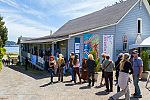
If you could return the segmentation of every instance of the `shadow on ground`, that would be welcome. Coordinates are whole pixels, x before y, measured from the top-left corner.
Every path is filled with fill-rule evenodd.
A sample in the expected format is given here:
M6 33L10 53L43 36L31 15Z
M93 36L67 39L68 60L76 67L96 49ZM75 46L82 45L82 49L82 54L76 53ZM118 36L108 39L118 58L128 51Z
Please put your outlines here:
M130 100L138 100L140 99L136 98L130 97ZM126 100L124 99L116 99L119 100Z
M45 84L44 84L39 87L45 87L51 85L53 84L50 82ZM55 84L59 82L57 81L55 82L52 83Z
M108 95L110 93L105 91L101 91L94 94L99 96L103 95Z
M45 87L51 85L50 81L49 83L41 85L40 87Z
M104 87L106 85L100 85L98 86L93 87L97 89Z
M65 81L62 83L71 83L73 81L69 80L71 81Z
M130 100L140 100L138 98L130 97Z
M76 84L73 83L69 83L71 84L65 84L65 86L74 86Z
M9 67L7 66L5 66L14 70L27 75L37 80L38 79L40 79L50 77L48 72L46 71L42 71L34 69L28 68L27 72L23 66L19 67L19 66L10 65Z
M84 86L82 87L78 88L80 89L91 89L91 87L89 86Z

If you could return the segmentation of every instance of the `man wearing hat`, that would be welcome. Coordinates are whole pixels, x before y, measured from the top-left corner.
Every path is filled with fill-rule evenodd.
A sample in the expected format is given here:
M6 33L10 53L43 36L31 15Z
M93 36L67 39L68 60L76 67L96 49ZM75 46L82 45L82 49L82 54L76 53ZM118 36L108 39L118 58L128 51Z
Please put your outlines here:
M134 92L133 97L138 98L142 98L141 92L138 82L139 84L139 78L141 78L143 69L143 62L141 58L137 56L139 55L137 54L139 54L137 50L133 50L135 51L132 51L133 59L133 82L135 89L135 94Z

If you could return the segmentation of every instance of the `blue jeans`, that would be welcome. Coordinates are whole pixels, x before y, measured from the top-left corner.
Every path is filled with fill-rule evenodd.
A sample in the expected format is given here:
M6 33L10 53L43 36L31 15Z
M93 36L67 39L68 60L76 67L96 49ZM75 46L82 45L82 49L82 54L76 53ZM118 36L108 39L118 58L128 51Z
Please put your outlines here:
M70 66L69 70L72 77L72 81L74 81L74 73L73 69L75 68L71 67Z
M50 74L51 80L51 82L53 82L54 72L54 70L50 68L48 69Z
M141 96L141 93L139 85L138 86L139 80L139 75L133 75L133 82L135 89L135 95L139 96L140 94Z

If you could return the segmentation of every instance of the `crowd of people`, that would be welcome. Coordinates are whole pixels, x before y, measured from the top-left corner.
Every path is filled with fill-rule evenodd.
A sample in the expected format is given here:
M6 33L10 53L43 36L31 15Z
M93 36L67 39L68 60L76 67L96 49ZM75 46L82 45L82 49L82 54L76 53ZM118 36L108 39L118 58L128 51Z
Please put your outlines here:
M101 54L102 58L103 58L101 64L102 76L100 82L100 86L103 85L105 85L106 87L106 92L113 92L113 80L114 82L113 76L113 72L115 68L116 83L117 87L117 93L110 97L109 99L111 100L115 100L122 96L123 95L125 95L125 100L130 100L129 83L131 81L130 77L131 73L133 77L133 82L135 89L135 93L132 94L132 96L136 98L140 98L142 97L139 85L139 79L141 78L143 67L143 63L141 58L139 57L138 56L138 51L136 50L134 50L131 55L131 57L129 53L120 53L118 56L118 57L117 61L114 62L111 60L109 55L104 53ZM77 82L77 77L76 77L78 74L79 83L81 84L84 82L88 82L88 85L89 87L94 86L95 79L94 77L95 71L95 67L97 66L92 54L90 54L88 55L88 59L84 58L83 57L82 62L81 66L80 63L78 55L72 52L68 61L69 62L65 62L65 60L62 54L57 54L59 55L55 57L51 55L47 65L48 65L48 70L50 74L51 78L51 79L50 83L53 84L53 79L54 75L57 75L58 77L58 81L63 82L64 68L66 65L66 64L70 66L68 67L71 77L71 81L74 81L75 85ZM103 80L105 81L104 84L103 84Z
M100 83L100 86L106 85L106 92L113 92L113 83L114 81L113 76L114 70L115 68L115 73L116 83L117 93L110 97L109 96L109 100L116 100L123 95L125 95L125 100L130 100L130 95L129 82L131 81L130 77L131 73L133 77L133 83L135 90L135 91L132 95L133 97L138 98L142 98L141 90L140 89L139 84L139 80L140 80L142 76L143 66L143 62L141 58L137 55L139 54L137 50L133 50L131 55L128 53L120 53L118 56L117 60L114 62L111 60L109 55L104 53L101 54L102 57L101 64L100 68L102 72ZM95 80L95 76L94 78L95 73L96 63L92 54L89 54L87 59L85 58L82 59L82 63L80 62L78 54L74 54L74 52L72 52L71 54L70 52L70 57L68 61L66 61L66 60L62 54L57 54L55 57L52 55L49 56L45 63L47 69L50 74L50 84L53 84L53 78L54 76L58 76L58 82L63 82L64 70L66 67L67 65L71 76L71 81L73 81L76 85L77 83L77 76L78 74L79 83L81 84L86 82L88 83L88 87L94 86ZM3 58L2 62L6 65L10 65L11 62L13 64L13 60L11 61L9 60L11 59L5 60ZM26 66L28 62L28 61L27 57L26 60ZM103 81L104 79L104 83Z
M2 59L2 61L4 65L9 65L7 66L12 65L14 64L14 60L12 59Z

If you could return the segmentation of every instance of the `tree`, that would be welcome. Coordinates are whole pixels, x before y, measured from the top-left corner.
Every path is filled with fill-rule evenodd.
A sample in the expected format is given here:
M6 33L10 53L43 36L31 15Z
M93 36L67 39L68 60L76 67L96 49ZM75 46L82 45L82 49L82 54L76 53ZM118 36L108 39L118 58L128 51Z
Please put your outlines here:
M148 0L148 1L150 5L150 0Z
M143 71L145 71L149 70L149 53L148 52L143 50L141 53L141 57L143 61Z
M8 32L6 26L4 26L5 24L4 20L3 22L3 17L0 16L0 36L2 40L1 45L3 47L4 47L6 42L8 38L7 36Z

